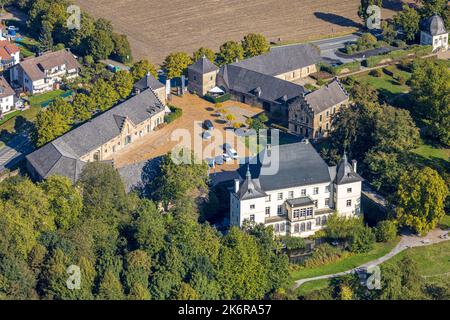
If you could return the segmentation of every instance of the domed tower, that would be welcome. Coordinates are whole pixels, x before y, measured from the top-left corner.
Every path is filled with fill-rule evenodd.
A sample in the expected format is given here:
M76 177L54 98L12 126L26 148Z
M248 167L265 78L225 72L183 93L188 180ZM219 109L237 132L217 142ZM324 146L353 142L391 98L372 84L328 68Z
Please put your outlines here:
M354 216L360 214L362 178L357 172L357 163L354 159L350 165L349 161L345 152L336 169L336 175L334 183L334 188L335 192L334 197L335 207L339 215Z
M442 50L448 50L448 32L445 27L443 19L438 15L433 15L433 16L423 21L421 25L421 45L432 45L433 51Z

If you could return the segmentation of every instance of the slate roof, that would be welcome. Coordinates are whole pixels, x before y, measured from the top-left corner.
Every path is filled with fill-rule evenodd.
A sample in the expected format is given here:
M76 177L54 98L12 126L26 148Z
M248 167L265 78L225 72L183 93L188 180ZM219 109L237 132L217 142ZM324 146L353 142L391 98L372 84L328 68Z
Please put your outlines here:
M268 53L231 64L237 66L261 73L274 76L305 67L318 63L321 59L318 50L310 44L300 44L296 45L292 45L272 48Z
M118 136L121 132L123 122L127 119L134 124L139 124L155 114L160 112L165 109L151 89L148 89L143 92L114 107L67 133L27 156L27 159L41 177L45 178L53 174L60 174L76 180L84 164L79 158L87 154L107 142Z
M58 51L45 53L37 57L32 57L24 60L19 64L22 68L30 78L33 81L39 80L45 78L44 70L46 70L58 66L62 65L66 65L67 70L75 69L80 67L80 65L72 53L64 49Z
M239 93L250 94L258 97L263 100L280 103L285 102L284 99L291 100L307 92L307 91L303 86L283 80L277 78L269 75L243 68L234 64L222 67L219 73L219 78L223 80L225 86L229 89Z
M165 85L150 74L148 74L134 84L134 88L140 90L138 91L143 91L149 88L149 87L155 90L165 87Z
M266 149L260 153L258 163L256 164L250 164L250 169L253 179L259 179L259 183L263 191L268 191L309 185L323 183L332 182L328 166L310 143L297 143L278 146L272 146L270 151ZM264 167L267 167L269 162L277 161L275 154L279 154L278 166L278 170L274 175L272 172L266 171ZM242 177L246 167L241 167L239 171ZM268 155L269 151L271 156Z
M422 25L421 26L421 30L426 32L434 36L444 34L448 33L447 32L443 19L438 15L433 15L433 16L423 21Z
M356 182L362 181L363 180L361 176L354 171L352 166L348 161L347 156L345 153L344 155L337 167L336 179L336 183L339 185Z
M299 198L291 199L286 200L287 204L292 208L301 207L312 205L314 205L314 201L309 197L303 197Z
M217 66L204 56L198 60L193 64L189 66L188 65L188 70L191 70L196 72L200 74L204 74L219 70Z
M316 113L320 113L334 106L342 103L346 101L349 97L347 93L339 81L336 79L329 84L321 88L306 95L305 99L308 104Z
M244 181L241 185L237 194L240 200L248 200L258 198L266 197L266 193L262 190L259 179L258 178L254 179L252 179L251 172L250 173L248 166L247 168L246 177Z
M15 95L15 91L14 91L6 80L3 76L0 76L0 98L3 98L8 97L12 95Z

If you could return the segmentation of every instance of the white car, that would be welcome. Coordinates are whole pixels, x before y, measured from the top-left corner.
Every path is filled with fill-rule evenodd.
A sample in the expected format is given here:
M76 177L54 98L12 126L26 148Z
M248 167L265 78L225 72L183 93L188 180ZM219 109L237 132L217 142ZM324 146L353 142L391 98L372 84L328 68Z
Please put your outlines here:
M224 153L223 156L223 160L226 162L228 162L232 161L231 156L226 153Z
M231 148L230 147L227 151L227 153L233 160L237 160L239 157L235 149Z
M208 131L204 131L203 135L203 139L206 140L210 140L212 137L211 133Z

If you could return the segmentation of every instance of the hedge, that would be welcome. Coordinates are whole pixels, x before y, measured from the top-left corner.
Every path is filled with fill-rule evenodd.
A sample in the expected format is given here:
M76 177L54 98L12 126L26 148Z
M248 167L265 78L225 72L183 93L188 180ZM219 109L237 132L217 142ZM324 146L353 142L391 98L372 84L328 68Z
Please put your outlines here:
M166 115L164 120L167 124L172 122L182 116L182 109L176 107L172 105L170 105L168 106L171 111L171 113Z
M333 67L329 67L328 69L331 74L336 75L340 75L344 69L348 69L349 71L349 73L359 71L361 67L361 65L359 61L356 61L348 63Z
M381 63L381 61L389 59L393 61L397 61L411 55L411 56L420 57L425 55L431 53L431 46L413 46L408 49L404 50L398 50L392 51L387 54L370 57L364 60L362 64L366 67L370 68L376 66Z
M225 93L225 94L218 97L214 97L209 95L208 94L203 97L206 100L215 104L218 103L222 103L231 99L231 94L229 93Z

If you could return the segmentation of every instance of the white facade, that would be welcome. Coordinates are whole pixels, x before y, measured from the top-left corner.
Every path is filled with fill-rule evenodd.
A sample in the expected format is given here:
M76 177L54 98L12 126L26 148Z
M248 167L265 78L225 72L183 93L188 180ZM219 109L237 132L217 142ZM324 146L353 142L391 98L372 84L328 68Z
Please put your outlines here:
M361 179L356 172L356 161L353 167L348 163L345 156L338 167L330 168L330 172L336 172L330 175L330 182L305 185L295 185L289 188L266 190L259 189L259 182L252 179L255 183L249 183L249 176L243 181L235 180L234 189L230 196L230 224L241 227L246 220L273 227L276 235L284 236L288 235L300 237L307 237L312 235L317 231L323 228L329 215L335 212L349 217L359 215L361 203ZM241 188L251 189L256 186L256 190L247 192L243 195Z
M14 104L14 95L10 95L2 98L0 98L0 110L2 114L8 113L9 112L13 110Z
M443 50L448 50L448 33L433 36L427 32L421 31L421 44L424 45L432 45L433 51L440 49Z

